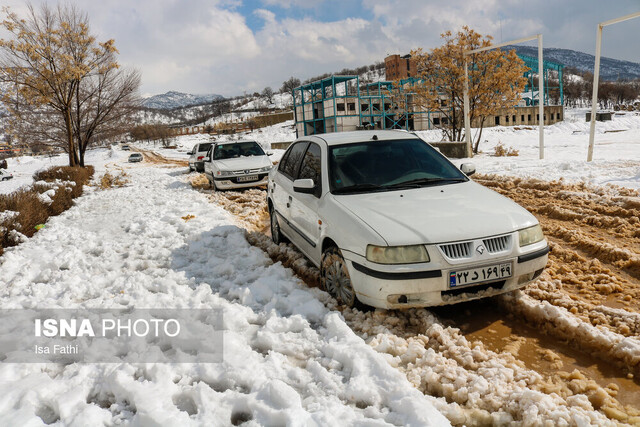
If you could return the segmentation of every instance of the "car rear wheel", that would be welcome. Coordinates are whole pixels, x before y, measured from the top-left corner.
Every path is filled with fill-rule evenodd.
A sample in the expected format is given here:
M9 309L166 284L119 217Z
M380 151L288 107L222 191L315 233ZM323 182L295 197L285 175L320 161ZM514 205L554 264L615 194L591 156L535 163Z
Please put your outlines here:
M354 307L357 303L356 295L351 282L346 263L338 248L334 246L327 249L323 252L321 264L321 284L324 289L341 303L349 307Z
M284 242L286 238L281 233L275 209L272 206L269 211L270 215L270 227L271 231L272 241L277 245Z

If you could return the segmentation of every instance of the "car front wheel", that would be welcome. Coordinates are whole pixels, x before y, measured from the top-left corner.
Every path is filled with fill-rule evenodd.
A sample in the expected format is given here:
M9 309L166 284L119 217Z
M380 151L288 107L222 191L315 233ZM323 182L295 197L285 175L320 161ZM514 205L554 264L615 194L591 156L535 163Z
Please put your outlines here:
M338 248L334 246L325 250L322 256L321 267L321 284L324 289L341 303L349 307L354 307L357 302L356 295L351 282L346 263Z

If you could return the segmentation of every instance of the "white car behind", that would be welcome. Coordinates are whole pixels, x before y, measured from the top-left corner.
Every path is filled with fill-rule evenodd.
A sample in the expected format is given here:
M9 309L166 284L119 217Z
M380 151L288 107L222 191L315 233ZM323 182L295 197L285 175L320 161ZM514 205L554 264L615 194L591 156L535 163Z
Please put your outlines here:
M211 143L197 143L188 154L190 155L188 162L190 171L204 172L204 159L211 146L214 145Z
M235 141L218 142L211 147L204 159L204 172L210 184L218 190L236 189L266 185L268 181L268 175L273 166L268 156L257 142L249 140Z
M519 288L538 277L546 266L549 248L536 217L514 202L474 182L436 150L413 134L399 131L358 131L304 137L294 142L270 174L267 199L271 220L271 231L274 242L279 243L286 237L320 269L322 287L343 303L350 307L359 302L379 308L406 308L447 304L499 294ZM472 165L465 164L460 167L470 175L475 171Z

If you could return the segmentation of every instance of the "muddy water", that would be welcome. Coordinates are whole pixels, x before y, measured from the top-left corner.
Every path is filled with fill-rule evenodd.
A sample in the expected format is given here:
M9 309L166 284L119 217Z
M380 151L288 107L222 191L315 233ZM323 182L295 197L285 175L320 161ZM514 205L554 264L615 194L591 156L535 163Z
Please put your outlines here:
M430 308L446 325L458 328L467 339L472 342L477 340L483 343L484 347L497 353L507 352L512 354L528 368L541 374L548 380L556 380L560 371L568 375L575 370L582 372L586 377L595 380L601 387L606 388L613 384L617 386L618 392L615 397L622 405L634 407L640 410L640 381L634 376L603 360L588 353L575 348L568 343L554 339L518 319L512 314L505 311L491 299L434 308Z

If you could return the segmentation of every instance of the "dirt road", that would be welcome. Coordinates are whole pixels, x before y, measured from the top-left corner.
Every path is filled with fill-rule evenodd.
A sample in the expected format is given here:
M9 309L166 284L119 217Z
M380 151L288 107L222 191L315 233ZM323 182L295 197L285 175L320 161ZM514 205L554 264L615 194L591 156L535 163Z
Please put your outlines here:
M351 328L376 350L387 355L389 362L403 372L415 386L426 393L443 398L441 410L455 424L475 425L558 421L558 407L569 424L577 424L580 417L591 417L589 422L640 425L640 249L640 197L633 191L609 188L590 188L580 185L492 176L477 176L476 181L516 201L538 217L552 248L547 269L539 279L522 290L499 297L450 306L402 311L373 310L364 312L340 307L329 297L325 303L341 311ZM235 214L239 226L245 228L250 242L266 251L272 259L292 268L309 286L318 286L318 271L291 245L274 246L268 235L268 217L264 190L212 192L201 175L192 175L192 185L209 195L209 199Z

